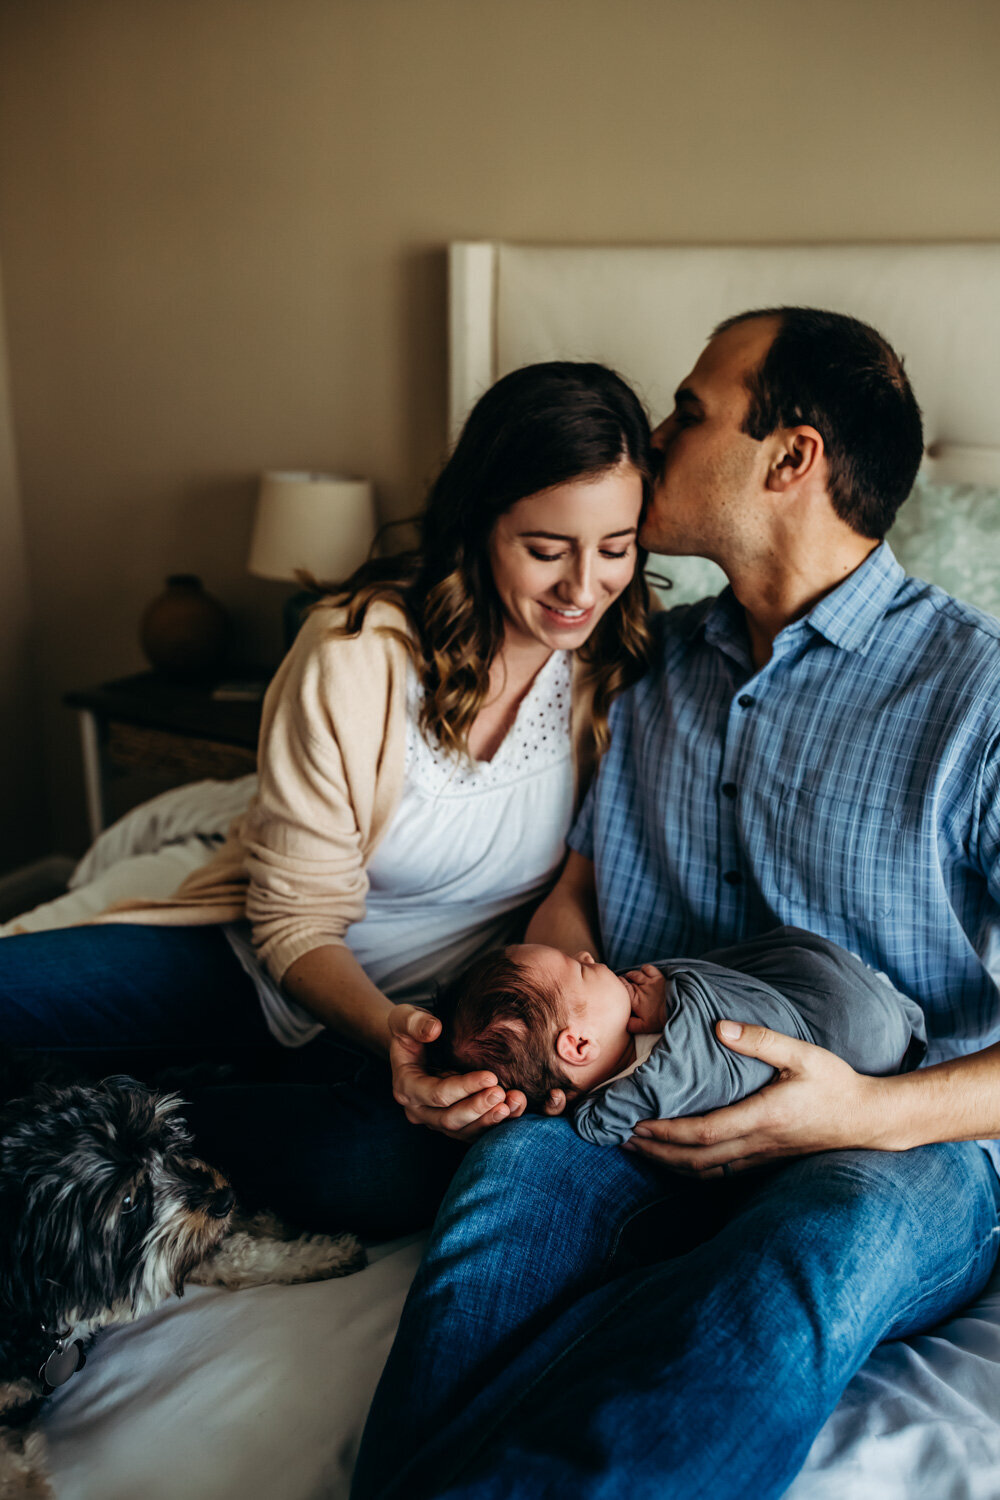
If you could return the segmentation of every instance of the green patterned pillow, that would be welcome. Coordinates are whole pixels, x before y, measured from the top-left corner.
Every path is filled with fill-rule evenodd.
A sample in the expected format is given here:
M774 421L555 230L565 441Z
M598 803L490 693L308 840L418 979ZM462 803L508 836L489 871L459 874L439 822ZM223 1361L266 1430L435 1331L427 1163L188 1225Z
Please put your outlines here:
M886 539L907 573L935 584L957 597L1000 618L1000 489L975 484L938 484L920 475ZM648 566L650 580L665 606L694 602L720 592L727 581L719 566L703 558L651 555ZM668 589L657 586L656 576L672 579L673 587Z
M726 576L720 567L707 559L694 556L670 556L651 554L646 568L650 584L666 609L679 604L693 603L707 597L718 595L727 584ZM672 585L668 588L659 581L669 579Z
M1000 489L970 484L936 484L920 476L886 539L907 573L936 584L957 598L1000 618Z

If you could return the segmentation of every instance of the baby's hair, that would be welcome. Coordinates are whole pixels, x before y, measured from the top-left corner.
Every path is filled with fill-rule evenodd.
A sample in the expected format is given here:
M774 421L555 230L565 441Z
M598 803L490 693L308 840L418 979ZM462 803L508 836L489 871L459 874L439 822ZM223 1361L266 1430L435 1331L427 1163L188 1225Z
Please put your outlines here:
M435 1010L443 1025L440 1037L426 1047L430 1071L445 1074L483 1069L493 1072L503 1088L523 1091L531 1109L542 1110L552 1089L571 1090L572 1083L555 1062L555 1041L565 1023L558 994L513 958L505 948L488 951L440 990Z

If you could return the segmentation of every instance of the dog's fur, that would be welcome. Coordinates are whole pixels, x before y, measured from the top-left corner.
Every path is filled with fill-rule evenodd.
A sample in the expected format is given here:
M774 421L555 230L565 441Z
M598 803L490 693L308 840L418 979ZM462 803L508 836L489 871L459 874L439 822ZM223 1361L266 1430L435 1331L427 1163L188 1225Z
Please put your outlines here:
M365 1265L364 1249L353 1235L297 1237L268 1215L237 1216L233 1192L221 1174L193 1156L178 1096L153 1092L128 1078L114 1078L96 1086L39 1084L18 1098L7 1059L0 1062L0 1499L48 1496L40 1435L30 1427L49 1391L41 1372L61 1333L85 1344L104 1326L141 1317L172 1293L182 1296L185 1282L236 1288L317 1280L346 1274Z

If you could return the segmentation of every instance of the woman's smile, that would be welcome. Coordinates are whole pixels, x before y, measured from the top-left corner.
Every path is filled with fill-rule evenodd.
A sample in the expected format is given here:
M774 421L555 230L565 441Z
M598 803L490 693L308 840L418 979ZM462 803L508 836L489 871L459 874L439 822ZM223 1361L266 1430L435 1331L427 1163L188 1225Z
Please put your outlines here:
M517 502L498 519L489 545L493 577L506 620L508 642L534 643L548 650L579 647L630 582L637 562L636 533L642 502L642 480L637 470L625 460L612 469L554 486Z
M543 601L538 601L541 607L557 628L561 627L578 628L583 625L589 624L594 613L594 605L586 608L556 604Z

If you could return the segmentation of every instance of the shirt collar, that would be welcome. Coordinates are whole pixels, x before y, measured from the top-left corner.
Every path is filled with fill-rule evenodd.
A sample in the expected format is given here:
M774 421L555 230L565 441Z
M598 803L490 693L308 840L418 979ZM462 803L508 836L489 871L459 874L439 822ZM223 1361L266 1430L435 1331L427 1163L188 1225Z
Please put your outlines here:
M807 615L785 629L799 631L807 625L825 637L832 645L866 655L873 635L906 575L887 543L883 541L842 583L822 598ZM725 647L746 641L743 611L728 585L719 596L693 607L683 632L689 639L702 629L709 644Z
M906 575L887 543L883 541L842 583L821 599L803 621L821 634L833 645L863 655L867 654L874 633Z

